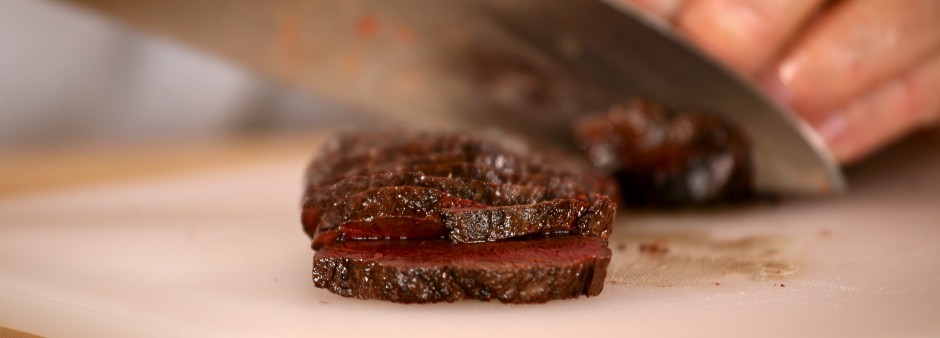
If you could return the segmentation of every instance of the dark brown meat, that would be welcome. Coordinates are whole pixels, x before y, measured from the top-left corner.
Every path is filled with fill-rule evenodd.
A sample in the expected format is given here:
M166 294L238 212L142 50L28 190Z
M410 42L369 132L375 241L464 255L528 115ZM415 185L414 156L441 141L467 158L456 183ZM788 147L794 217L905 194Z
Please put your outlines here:
M489 206L474 200L457 197L436 189L410 186L391 186L367 190L325 207L312 206L304 209L303 215L306 232L313 236L312 247L318 249L336 241L392 239L429 239L448 238L455 243L466 242L496 241L534 234L562 232L607 237L610 232L615 206L605 195L593 195L593 205L586 199L555 199L543 202L506 206ZM318 225L311 228L307 224Z
M396 132L379 132L344 134L329 142L307 170L307 187L319 187L339 182L347 177L394 172L421 171L427 176L441 176L471 178L497 183L527 184L529 177L550 176L552 182L559 182L582 191L599 192L613 196L617 187L599 175L592 173L593 169L577 161L572 161L550 149L537 149L518 139L504 135L501 142L463 134L395 131Z
M565 190L554 191L541 186L528 186L508 184L499 184L461 178L425 176L422 172L408 172L404 173L389 173L350 177L332 185L318 189L312 188L308 191L303 208L304 230L312 238L319 222L322 210L339 207L341 203L345 204L351 197L365 191L385 187L409 186L435 189L458 198L471 200L484 205L496 206L530 204L562 197L574 197L576 194L565 194Z
M448 231L448 236L452 241L466 243L499 241L533 234L562 232L607 238L610 232L612 222L592 221L600 215L614 215L615 207L606 196L599 196L592 207L585 199L559 199L533 204L498 207L470 208L447 208L442 211L443 219Z
M493 166L462 162L441 163L417 165L392 163L370 168L359 168L335 175L326 176L308 186L308 191L313 191L321 187L339 182L351 177L391 173L420 172L426 176L443 177L456 177L500 184L510 184L532 186L542 186L566 196L579 194L594 193L600 193L615 196L619 194L618 187L605 177L590 173L577 173L561 171L556 172L535 170L530 166L525 167Z
M465 299L497 300L514 303L543 302L550 300L600 294L610 255L607 242L617 205L605 194L616 193L617 186L587 166L547 153L540 153L525 145L500 142L458 134L380 132L344 136L330 143L308 169L302 222L315 250L313 277L315 285L345 296L387 300L406 303L450 301Z
M342 201L335 202L332 208L305 208L303 217L306 231L311 231L307 224L316 224L312 245L315 250L338 240L387 239L434 239L445 237L447 232L442 220L441 210L447 208L486 207L473 201L452 196L436 189L408 186L393 186L374 189L353 195Z
M564 235L519 241L466 244L455 244L445 240L427 241L359 241L339 243L318 250L315 255L312 274L314 285L343 296L367 299L378 299L404 303L450 302L467 299L490 300L494 299L507 303L542 303L553 299L576 298L582 295L593 296L601 293L611 255L605 239L597 237Z
M698 204L728 199L738 199L751 194L751 163L749 143L743 133L726 122L716 117L687 112L679 113L668 111L660 105L647 100L636 100L628 104L614 107L605 114L584 119L577 127L576 134L581 144L594 164L598 167L614 174L620 183L625 203L635 205L649 205L672 206Z
M612 230L612 225L616 215L617 205L608 195L596 195L593 202L584 215L578 219L577 228L582 229L581 234L596 235L607 238Z
M483 147L475 142L474 146L466 146L465 148L449 149L442 151L427 151L422 147L403 148L393 147L380 147L373 150L354 154L337 155L331 158L322 158L311 165L308 171L308 179L313 182L329 176L340 176L356 170L366 169L388 164L411 165L418 165L453 162L465 162L491 166L496 164L514 167L526 162L526 159L489 147Z
M531 149L527 146L514 145L511 152L497 142L461 135L420 133L402 133L392 136L384 132L363 134L359 142L350 134L330 143L308 170L308 182L302 216L304 231L314 239L313 247L318 248L338 240L406 238L414 239L437 238L444 227L441 211L445 208L476 206L477 213L494 213L498 211L489 207L518 206L510 211L534 213L536 208L524 206L556 199L578 199L592 202L595 194L616 194L617 188L609 179L595 174L585 165L556 166L545 164L551 156L542 154L516 155L515 151ZM539 227L516 227L520 234ZM574 215L583 216L581 211L567 210ZM560 158L552 164L569 162ZM379 142L378 138L389 138L386 142ZM344 155L338 149L350 152Z
M564 196L573 196L578 194L563 194L571 190L566 187L558 187L554 189L532 184L526 185L495 183L460 177L428 176L421 172L394 172L368 175L347 177L339 182L323 187L310 187L307 193L308 197L305 201L305 205L312 205L325 202L344 199L353 194L372 189L389 186L411 186L433 188L461 198L470 199L488 205L508 205L533 203Z
M328 141L321 150L318 162L324 162L335 161L350 156L356 156L363 153L374 152L382 149L400 153L421 154L443 152L474 152L497 145L491 142L483 142L477 137L460 133L437 133L421 131L389 130L379 131L342 133Z
M537 166L528 165L520 166L514 166L510 164L492 165L456 161L428 164L388 163L371 167L359 167L338 173L331 173L310 184L310 186L317 187L333 184L354 176L363 176L387 173L420 172L426 176L449 177L458 177L496 183L527 185L550 186L554 189L567 189L571 191L586 192L602 192L606 194L617 192L617 187L604 178L592 175L578 175L571 172L542 170Z

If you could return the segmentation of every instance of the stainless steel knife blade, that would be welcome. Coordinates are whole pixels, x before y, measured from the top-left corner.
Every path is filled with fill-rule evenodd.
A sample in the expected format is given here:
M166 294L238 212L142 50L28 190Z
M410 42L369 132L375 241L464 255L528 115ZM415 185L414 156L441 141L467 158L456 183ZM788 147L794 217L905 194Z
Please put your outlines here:
M690 107L720 115L743 127L753 141L756 188L762 191L793 194L816 194L840 192L846 188L838 166L827 153L821 140L804 124L766 97L755 85L707 57L667 29L650 23L619 0L513 0L408 0L386 1L352 0L284 0L265 2L246 0L70 0L97 9L139 27L176 38L328 99L420 126L447 125L459 120L466 128L493 125L519 130L543 139L567 140L571 122L582 114L599 111L632 95L650 96L676 108Z

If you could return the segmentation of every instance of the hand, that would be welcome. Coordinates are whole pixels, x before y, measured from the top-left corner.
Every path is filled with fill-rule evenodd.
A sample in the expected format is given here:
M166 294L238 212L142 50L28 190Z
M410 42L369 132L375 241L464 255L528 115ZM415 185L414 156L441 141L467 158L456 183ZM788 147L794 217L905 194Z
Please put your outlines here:
M797 113L825 139L833 155L842 163L850 163L915 129L940 121L940 0L852 0L834 1L812 0L625 0L658 20L666 22L702 48L735 69L754 78L774 97Z

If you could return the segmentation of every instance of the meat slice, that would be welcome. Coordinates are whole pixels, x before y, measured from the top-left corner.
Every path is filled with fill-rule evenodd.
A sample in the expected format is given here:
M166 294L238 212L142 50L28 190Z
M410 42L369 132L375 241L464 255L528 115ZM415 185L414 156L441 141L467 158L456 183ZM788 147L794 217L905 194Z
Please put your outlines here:
M480 164L463 162L448 162L446 163L424 164L418 165L393 163L370 168L358 168L341 174L326 176L307 185L312 189L336 183L355 176L364 176L389 173L419 172L427 176L444 177L454 177L477 180L491 183L524 185L529 186L542 186L566 196L581 193L599 193L615 196L619 195L618 187L605 177L589 173L580 173L534 169L532 166L516 167L504 166L492 166Z
M607 238L612 230L612 226L616 213L617 205L608 195L596 195L592 204L583 216L578 219L577 229L582 229L581 234L596 235Z
M394 186L373 189L358 193L340 202L335 202L330 206L317 205L305 207L303 215L304 230L313 237L312 245L315 250L338 241L356 240L421 239L449 238L452 242L470 242L495 241L535 234L563 232L606 237L610 232L615 206L605 195L595 195L593 206L585 199L555 199L543 202L504 206L489 206L473 200L458 197L437 189L411 186Z
M577 194L564 194L572 189L551 189L547 187L536 185L524 185L486 182L469 178L437 176L428 176L421 172L392 172L348 177L336 183L322 187L312 186L308 188L305 205L317 205L321 203L344 199L349 196L366 190L390 186L411 186L433 188L461 198L470 199L488 205L508 205L533 203L563 196L572 196Z
M463 133L456 133L398 130L379 130L377 131L342 133L333 138L326 143L320 153L320 160L333 160L348 156L355 156L363 153L379 151L408 152L415 154L449 151L458 151L475 152L483 149L487 149L498 145L492 142L487 142L478 137Z
M527 303L600 294L611 253L606 244L617 205L606 194L617 194L617 186L591 168L548 152L544 153L516 141L505 142L459 134L416 133L392 131L344 135L328 144L308 169L302 217L304 231L311 237L314 250L313 284L344 296L409 303L450 302L464 299L497 300L509 303Z
M322 149L317 159L308 167L306 184L310 187L318 187L336 183L348 177L393 172L423 171L425 175L472 178L497 183L525 184L529 177L548 176L554 181L577 187L582 191L597 192L617 196L617 187L588 166L578 161L574 161L551 149L536 149L527 143L513 137L504 135L500 141L464 134L386 131L341 135Z
M427 176L419 172L407 172L405 173L388 173L351 177L329 186L319 189L311 187L304 202L302 218L305 231L311 238L321 221L320 216L324 210L337 208L351 200L355 203L359 198L352 197L362 192L385 187L409 186L435 189L452 196L473 201L481 204L493 206L530 204L561 197L574 197L574 193L561 196L565 191L556 192L544 187L489 183L470 179Z
M418 239L441 238L447 236L440 212L445 208L478 207L485 206L473 201L452 196L436 189L408 186L394 186L374 189L356 194L343 201L335 202L333 207L323 209L315 208L305 209L303 214L305 231L314 233L312 245L315 250L338 240L387 239Z
M636 100L626 104L612 107L606 114L585 118L578 124L576 133L582 146L596 166L615 175L620 183L623 197L627 204L669 206L692 205L746 197L751 194L751 159L749 142L743 132L727 122L716 117L692 112L675 112L649 100Z
M448 231L448 236L452 241L465 243L498 241L533 234L556 233L560 232L603 237L607 238L610 232L612 222L596 221L606 219L608 215L614 215L615 207L606 196L598 196L593 206L583 199L557 199L534 204L499 207L469 208L446 208L441 212Z
M480 147L480 149L469 149L449 150L442 152L415 153L413 148L403 152L393 149L386 149L382 148L356 155L347 155L327 161L318 161L312 164L307 174L310 181L314 182L324 177L339 176L355 172L358 170L379 167L390 164L405 165L423 165L439 163L471 163L492 166L502 166L513 168L530 163L527 159L507 153L498 149Z
M450 302L467 299L490 300L495 299L505 303L541 303L555 299L576 298L582 295L593 296L601 293L611 255L606 239L598 237L566 235L546 237L520 241L455 244L445 240L423 241L356 241L339 243L319 249L315 254L312 272L313 281L316 286L346 297L377 299L406 303Z
M449 154L443 156L472 157L478 154L497 154L510 155L496 143L465 134L396 131L394 136L382 131L376 132L340 135L324 147L318 157L309 167L307 174L309 180L314 181L328 173L340 174L352 164L361 168L389 162L403 163L402 159L409 159L416 163L429 163L428 155ZM436 161L446 161L442 158Z
M560 165L568 160L545 162L551 156L543 154L516 155L519 151L531 148L519 144L506 146L499 142L457 134L407 133L396 135L385 133L365 133L358 138L348 135L330 143L310 168L302 215L303 230L313 239L313 247L317 249L336 241L446 238L450 232L463 234L449 239L457 241L501 240L534 233L567 232L590 234L605 234L610 225L588 220L606 220L597 214L613 214L592 205L597 195L615 192L616 186L584 165ZM449 232L444 220L445 209L452 225Z

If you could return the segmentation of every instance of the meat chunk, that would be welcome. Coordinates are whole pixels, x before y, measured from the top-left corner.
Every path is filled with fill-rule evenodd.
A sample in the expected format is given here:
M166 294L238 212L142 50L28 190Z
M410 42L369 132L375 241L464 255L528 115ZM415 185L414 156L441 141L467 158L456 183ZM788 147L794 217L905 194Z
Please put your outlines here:
M444 240L422 241L359 241L338 243L318 250L315 255L312 274L314 285L346 297L387 300L404 303L450 302L467 299L490 300L494 299L507 303L542 303L553 299L576 298L582 295L593 296L601 293L611 255L606 239L588 236L565 235L518 241L457 244Z
M389 163L373 166L364 166L338 172L330 172L310 182L308 186L314 189L339 182L354 176L365 176L388 173L420 172L426 176L453 177L465 178L494 183L501 183L527 185L549 186L555 189L567 189L572 191L589 192L601 192L605 193L616 192L617 187L604 177L590 174L577 174L573 172L549 169L541 165L526 164L517 166L510 162L505 162L494 165L457 161L450 162L423 164L401 163Z
M304 230L313 239L312 246L317 249L336 241L355 240L448 238L456 242L472 242L484 240L500 240L532 234L564 231L607 236L611 223L588 222L587 219L605 220L596 213L612 214L616 204L607 200L607 209L589 208L597 198L617 189L615 185L582 164L580 173L569 168L580 168L576 165L567 167L547 165L548 155L520 155L501 146L499 142L463 136L403 133L385 143L369 141L333 141L308 170L308 184L302 215ZM367 134L362 137L369 140L385 133ZM347 149L351 155L340 155L335 149ZM390 153L395 149L405 152L407 157ZM484 164L471 162L482 158L487 159ZM329 167L324 163L330 163L338 167ZM444 153L433 152L444 149Z
M385 239L419 239L442 238L447 234L442 220L441 210L445 208L478 207L485 206L466 199L458 198L435 189L406 186L394 186L378 188L354 195L343 201L335 202L333 208L320 209L309 209L316 215L303 215L307 217L316 217L317 226L312 243L314 250L338 240ZM315 221L307 221L308 224Z
M750 147L746 136L738 129L717 117L689 112L674 112L648 100L636 100L624 105L614 106L605 114L585 118L576 126L576 136L595 166L613 174L620 182L623 200L628 204L669 206L701 204L721 200L742 198L751 195L751 162Z
M607 237L611 229L612 219L600 217L601 221L587 221L599 217L595 214L614 215L615 205L604 195L594 196L594 205L589 204L588 199L560 198L543 202L505 206L490 206L464 198L457 197L437 189L408 186L390 186L365 191L323 208L314 207L305 209L303 216L316 219L305 220L304 224L318 224L316 228L304 228L308 233L313 232L313 248L318 249L337 240L420 239L448 238L454 242L471 242L494 241L540 233L567 232Z
M597 214L613 215L615 207L606 196L599 196L592 207L585 199L558 199L534 204L499 207L469 208L448 208L443 210L442 215L451 241L467 243L495 241L541 233L555 233L560 232L596 236L607 238L611 230L611 220L597 222L586 220L595 218Z
M450 177L428 176L421 172L392 172L348 177L339 182L322 187L309 186L304 204L305 213L308 209L330 207L335 201L344 200L351 196L364 191L383 187L396 186L410 186L436 189L460 198L468 199L488 205L509 205L534 203L559 197L558 191L568 191L561 189L550 189L536 185L524 185L495 183L459 177Z
M313 284L344 296L409 303L455 301L464 299L497 300L509 303L545 302L549 300L600 294L611 252L606 246L617 204L607 194L616 193L618 186L589 166L554 155L533 151L529 146L458 134L381 132L345 135L329 143L308 169L301 223L314 248Z
M615 196L617 187L604 177L592 172L592 168L570 158L553 153L550 149L539 149L511 137L505 137L499 142L481 137L476 137L465 134L396 131L343 134L328 142L318 157L307 169L307 187L320 187L341 181L347 177L398 172L420 172L427 176L460 177L481 180L494 183L563 185L572 188Z

